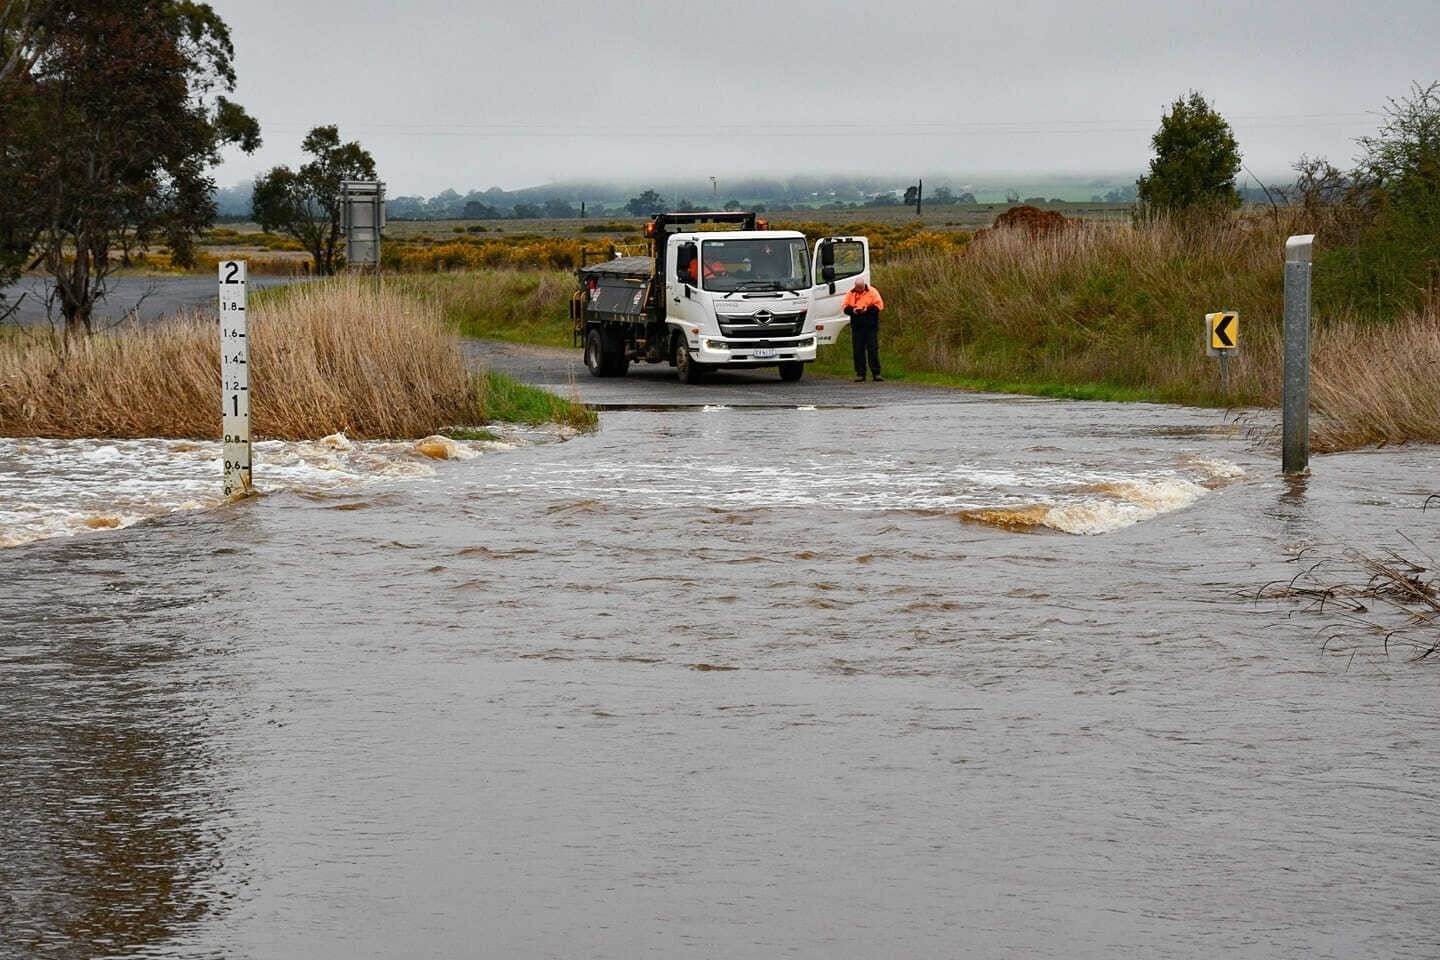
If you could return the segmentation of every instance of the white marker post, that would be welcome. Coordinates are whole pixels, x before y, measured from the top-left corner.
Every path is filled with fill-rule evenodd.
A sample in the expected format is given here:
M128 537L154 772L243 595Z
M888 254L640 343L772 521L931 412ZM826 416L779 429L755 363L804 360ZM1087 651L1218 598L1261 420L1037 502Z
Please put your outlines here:
M219 268L219 318L221 334L222 418L224 475L223 492L227 499L248 495L251 488L251 461L248 335L246 308L246 260L220 261Z
M1284 271L1282 438L1282 472L1288 476L1309 473L1310 344L1313 235L1298 235L1287 238Z

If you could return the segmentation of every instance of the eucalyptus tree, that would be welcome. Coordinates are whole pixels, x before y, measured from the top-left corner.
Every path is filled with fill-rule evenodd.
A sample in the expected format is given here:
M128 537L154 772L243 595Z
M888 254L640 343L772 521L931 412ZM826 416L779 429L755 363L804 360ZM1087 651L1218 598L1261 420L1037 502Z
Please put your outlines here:
M169 244L174 262L193 263L194 237L214 221L213 180L205 175L228 143L250 152L260 145L259 124L224 94L234 89L233 48L227 26L208 4L176 0L49 0L38 7L33 35L42 39L33 58L16 69L22 74L5 111L11 128L5 156L6 175L25 200L12 219L33 232L31 257L51 275L68 334L91 331L91 314L113 269L112 250L121 245Z
M342 143L336 125L314 127L302 141L302 149L314 158L293 171L287 166L276 167L256 180L252 197L253 216L266 231L280 230L302 243L313 258L315 273L322 275L334 274L341 247L341 221L342 183L347 180L375 180L376 168L372 156L357 142Z
M21 191L20 173L22 162L20 141L28 126L27 105L32 83L30 68L44 43L40 25L49 5L39 0L0 0L0 301L4 301L3 287L17 277L29 252L36 231L32 218L26 215L27 199Z

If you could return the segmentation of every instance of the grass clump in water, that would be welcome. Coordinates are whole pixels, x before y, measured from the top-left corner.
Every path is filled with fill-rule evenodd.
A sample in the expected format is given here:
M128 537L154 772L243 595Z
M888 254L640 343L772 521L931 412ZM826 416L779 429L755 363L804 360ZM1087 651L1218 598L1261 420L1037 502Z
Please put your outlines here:
M1436 558L1421 551L1422 562L1416 562L1391 550L1378 556L1350 550L1341 556L1316 560L1295 558L1309 564L1290 581L1268 584L1257 592L1257 599L1303 600L1308 611L1339 618L1325 629L1325 649L1339 649L1348 637L1361 633L1381 636L1384 652L1408 649L1414 661L1440 662L1440 578L1435 577ZM1426 503L1440 499L1438 494Z
M556 422L583 429L591 428L598 422L595 412L578 402L520 382L506 375L491 371L486 375L481 400L487 419L534 424Z
M482 428L449 426L436 431L440 435L457 441L469 441L492 442L500 439L499 435L490 430Z

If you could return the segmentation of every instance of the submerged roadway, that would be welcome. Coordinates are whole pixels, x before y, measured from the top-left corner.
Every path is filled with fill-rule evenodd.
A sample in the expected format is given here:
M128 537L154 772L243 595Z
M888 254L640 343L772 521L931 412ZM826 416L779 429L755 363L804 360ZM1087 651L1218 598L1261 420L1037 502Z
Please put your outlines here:
M515 379L586 404L600 410L721 406L738 407L863 407L878 403L935 402L990 402L998 395L923 386L892 380L858 383L847 377L817 375L808 370L799 382L783 382L774 367L745 371L710 372L701 384L683 384L670 364L632 364L624 377L596 378L584 366L582 349L547 347L488 340L466 340L466 353L479 368L496 370ZM1007 397L1010 401L1046 400Z

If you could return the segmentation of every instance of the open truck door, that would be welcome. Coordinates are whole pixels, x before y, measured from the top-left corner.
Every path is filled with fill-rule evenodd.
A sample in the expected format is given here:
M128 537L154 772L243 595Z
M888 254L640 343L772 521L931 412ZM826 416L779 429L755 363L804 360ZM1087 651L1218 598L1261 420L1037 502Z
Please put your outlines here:
M863 278L868 284L870 271L867 237L830 237L817 240L813 261L814 269L811 310L818 345L833 344L850 319L842 311L843 300L852 287L856 278Z

